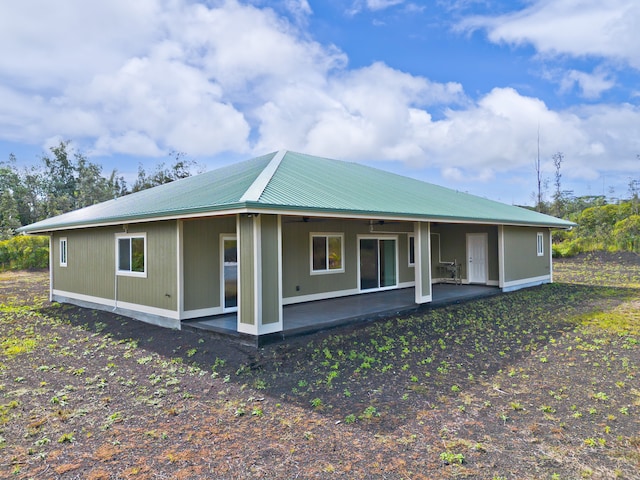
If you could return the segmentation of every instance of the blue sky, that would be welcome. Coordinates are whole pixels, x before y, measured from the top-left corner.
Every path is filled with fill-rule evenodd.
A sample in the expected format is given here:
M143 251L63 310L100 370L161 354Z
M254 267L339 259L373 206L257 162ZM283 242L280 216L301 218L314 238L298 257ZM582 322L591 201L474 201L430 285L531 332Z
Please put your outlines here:
M297 0L265 1L114 0L107 2L26 0L0 3L0 162L14 152L20 164L32 164L51 146L65 139L108 172L114 168L133 182L139 163L149 169L159 162L170 162L170 151L182 151L205 170L280 149L359 162L508 203L532 204L538 146L550 197L553 189L553 153L563 152L562 188L580 195L626 196L629 180L640 178L640 33L640 3L635 0L540 0L518 1Z

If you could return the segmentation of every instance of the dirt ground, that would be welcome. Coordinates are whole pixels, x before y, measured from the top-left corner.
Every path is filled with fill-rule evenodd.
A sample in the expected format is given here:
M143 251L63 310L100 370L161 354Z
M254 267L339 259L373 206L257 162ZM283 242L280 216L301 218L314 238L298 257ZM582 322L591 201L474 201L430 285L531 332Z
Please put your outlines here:
M207 334L163 329L109 313L47 302L48 272L9 272L0 276L0 478L143 479L170 478L266 478L513 479L640 478L640 262L638 255L601 253L554 261L554 284L439 308L425 309L417 315L327 331L256 349Z

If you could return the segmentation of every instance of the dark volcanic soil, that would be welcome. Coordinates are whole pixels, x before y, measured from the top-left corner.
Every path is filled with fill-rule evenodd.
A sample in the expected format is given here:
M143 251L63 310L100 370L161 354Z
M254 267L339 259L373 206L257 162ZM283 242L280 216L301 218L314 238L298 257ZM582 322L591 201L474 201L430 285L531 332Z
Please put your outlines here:
M417 316L382 321L296 338L258 350L210 335L163 329L104 312L47 303L47 272L0 273L0 476L4 478L410 478L640 478L640 382L640 261L638 255L601 253L554 261L555 284L426 311Z

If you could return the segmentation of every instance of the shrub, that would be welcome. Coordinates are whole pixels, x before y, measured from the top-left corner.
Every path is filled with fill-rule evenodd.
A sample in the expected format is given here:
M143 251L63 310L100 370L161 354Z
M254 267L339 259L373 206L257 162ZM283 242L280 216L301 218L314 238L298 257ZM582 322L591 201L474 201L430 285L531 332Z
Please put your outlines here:
M20 235L0 242L0 271L11 270L47 268L49 264L49 239L45 236L30 236Z

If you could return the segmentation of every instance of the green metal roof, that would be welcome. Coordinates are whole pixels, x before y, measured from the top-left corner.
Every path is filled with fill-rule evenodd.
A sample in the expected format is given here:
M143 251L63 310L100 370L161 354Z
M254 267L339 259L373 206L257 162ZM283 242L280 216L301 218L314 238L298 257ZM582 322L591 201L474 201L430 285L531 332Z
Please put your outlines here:
M176 217L243 209L255 212L262 210L275 210L303 214L359 216L462 222L543 226L563 228L572 227L573 223L518 207L512 206L357 164L285 151L259 157L209 172L149 189L41 221L21 228L20 232L33 233L95 225L148 220L156 218Z

